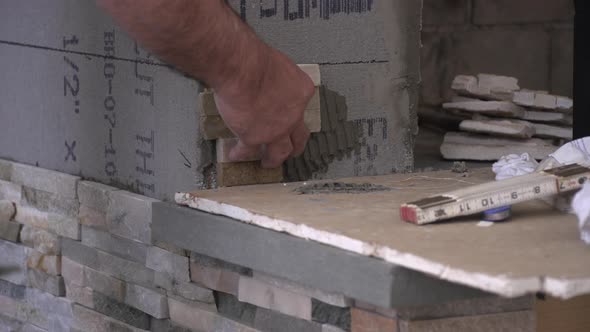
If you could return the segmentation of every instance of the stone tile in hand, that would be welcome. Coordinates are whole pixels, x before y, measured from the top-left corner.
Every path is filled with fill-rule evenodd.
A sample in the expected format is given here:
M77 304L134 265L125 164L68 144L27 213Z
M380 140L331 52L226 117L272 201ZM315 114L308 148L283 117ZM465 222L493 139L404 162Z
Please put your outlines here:
M132 260L139 263L145 264L147 254L148 246L142 243L122 238L94 228L82 225L81 230L81 239L82 244L90 247L99 249L111 254L116 255L125 259Z
M160 272L168 274L175 282L190 282L189 258L185 256L181 256L157 247L148 247L147 254L146 266L151 269Z
M97 312L76 304L73 307L73 314L74 316L72 328L75 329L86 332L122 331L129 332L146 332L149 330L140 329L129 325Z
M107 216L107 226L110 233L129 239L138 241L147 244L151 244L151 229L152 203L159 201L154 199L144 196L124 191L114 191L109 193L111 201L108 207Z
M15 220L20 223L50 231L58 235L78 240L80 239L80 226L78 218L74 218L58 214L38 210L38 209L28 206L17 205L17 213L15 217Z
M428 332L432 331L441 332L461 332L484 331L500 331L523 332L532 332L536 330L535 317L535 313L531 310L514 312L460 317L414 321L399 321L399 332Z
M18 242L20 233L22 226L23 225L12 221L4 221L0 220L0 239L1 239L13 242Z
M35 250L31 250L29 254L27 260L27 267L31 269L35 269L53 276L61 275L61 256L53 255L48 255Z
M80 204L96 211L106 213L110 201L109 196L111 192L119 190L119 189L96 182L88 181L80 181L78 184L78 196Z
M169 313L167 297L163 294L157 291L133 284L127 284L125 299L125 303L130 305L156 318L161 319L169 317Z
M22 285L17 285L10 282L4 280L0 280L0 296L4 296L9 297L13 299L19 300L24 298L25 294L26 286Z
M351 310L351 332L394 332L398 331L398 323L396 319L388 317L382 316L378 314L353 307Z
M240 278L239 285L238 300L253 304L260 307L277 311L287 315L307 320L311 320L312 316L312 309L311 298L307 296L290 292L273 286L255 279L242 276Z
M56 296L65 296L65 287L64 280L62 276L56 276L34 269L28 269L27 272L28 286L35 288Z
M23 206L30 206L36 208L41 211L63 215L74 218L78 217L80 204L78 200L66 198L59 195L41 190L35 189L26 186L22 186L22 197L20 203Z
M67 174L23 164L14 163L13 165L11 181L15 183L35 189L44 191L59 195L67 199L77 199L77 186L80 179L79 177Z
M26 269L26 260L30 249L24 246L11 242L3 240L0 240L0 268L4 271L0 275L0 279L2 279L18 285L25 285L27 280Z
M177 282L168 274L160 272L156 272L154 276L154 286L167 290L170 293L188 300L214 304L215 300L211 289L204 288L192 282Z
M262 331L276 331L277 327L281 327L280 332L297 332L301 331L312 332L322 332L322 324L285 315L268 309L258 308L256 311L254 322L254 327Z
M22 186L5 180L0 180L0 200L9 200L15 202L20 202L22 195Z
M60 238L56 235L43 229L35 227L28 225L23 225L20 235L20 240L23 244L32 248L42 253L50 255L59 255L61 252L61 242Z
M255 271L253 277L258 280L271 285L275 287L283 289L290 292L307 296L328 304L339 307L347 307L351 306L352 301L341 294L330 293L317 289L302 286L282 278L275 277L261 272Z
M214 306L195 303L189 303L172 298L168 298L168 302L170 311L170 320L175 323L199 331L221 331L244 332L257 332L257 330L253 328L234 321L220 315L216 311Z

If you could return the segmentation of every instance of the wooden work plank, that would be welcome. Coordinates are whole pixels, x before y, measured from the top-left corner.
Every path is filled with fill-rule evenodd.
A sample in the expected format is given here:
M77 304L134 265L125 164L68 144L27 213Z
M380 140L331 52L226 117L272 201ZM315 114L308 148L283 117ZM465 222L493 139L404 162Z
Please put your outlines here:
M222 215L270 229L284 232L367 256L375 256L395 264L433 275L439 278L507 296L516 296L532 292L545 292L562 298L566 298L590 292L590 265L586 264L590 250L579 238L576 217L557 212L541 201L533 201L513 206L513 220L488 227L478 227L478 216L467 217L458 221L422 226L402 222L399 216L399 208L402 203L492 180L494 175L488 169L471 171L467 179L450 171L343 179L337 183L350 184L337 186L324 185L324 190L345 189L352 185L368 183L374 185L373 189L388 189L380 191L370 191L371 186L364 186L356 193L324 193L300 194L297 190L302 184L296 183L227 188L211 191L177 194L177 202L204 211Z
M537 332L583 332L590 331L590 315L587 314L590 312L590 296L586 295L573 298L565 301L550 297L537 299L535 303L535 311L537 319Z

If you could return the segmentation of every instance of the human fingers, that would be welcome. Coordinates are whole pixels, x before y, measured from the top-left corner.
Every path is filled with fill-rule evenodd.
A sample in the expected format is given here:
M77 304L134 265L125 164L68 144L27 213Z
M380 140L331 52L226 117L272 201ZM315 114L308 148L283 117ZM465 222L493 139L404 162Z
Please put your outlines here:
M296 126L294 131L290 135L292 146L293 144L293 149L289 157L296 157L300 155L304 152L307 142L310 136L310 133L303 121L300 121L298 125Z
M271 143L267 144L263 155L262 162L262 167L267 168L275 168L280 166L290 155L293 150L293 146L291 142L291 139L288 135Z
M229 154L229 159L233 162L247 161L256 160L260 159L261 153L261 145L248 145L244 144L241 140L237 140L237 143L230 149Z

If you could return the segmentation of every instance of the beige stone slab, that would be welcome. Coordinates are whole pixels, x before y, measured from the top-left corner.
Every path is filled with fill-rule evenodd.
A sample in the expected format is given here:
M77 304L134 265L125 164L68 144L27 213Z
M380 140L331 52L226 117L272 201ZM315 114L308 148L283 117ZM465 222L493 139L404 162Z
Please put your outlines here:
M298 64L299 68L305 72L310 78L315 86L317 86L321 85L320 65L316 64Z
M526 110L523 108L511 102L505 101L465 101L463 102L458 102L444 103L442 108L450 110L456 110L478 114L491 115L513 118L521 118L524 114Z
M232 162L229 156L231 150L236 146L238 142L238 138L220 138L216 140L216 155L218 163L225 163ZM243 156L243 158L237 161L245 162L248 161L254 161L261 160L262 156L262 152L261 148L256 150L252 151L252 154Z
M562 214L539 200L513 206L513 216L511 221L487 227L478 227L479 215L455 221L419 226L402 222L399 216L400 204L491 180L494 174L488 169L472 169L467 177L448 171L353 178L338 180L343 183L356 184L369 183L386 187L391 190L352 194L331 193L300 194L296 191L303 183L291 183L228 188L177 194L176 202L207 212L227 216L236 220L339 248L362 255L378 257L392 263L429 274L441 279L481 289L505 296L513 297L541 291L560 297L571 297L590 292L590 264L585 264L590 254L589 248L580 239L575 216Z
M468 75L457 75L453 81L451 87L457 94L488 100L512 100L513 96L513 92L519 90L518 81L516 78L504 76L488 74L478 74L477 77Z
M573 140L573 127L564 127L555 125L551 125L538 123L534 123L533 125L535 129L535 136L539 137L550 138L558 138L568 140Z
M573 100L567 97L555 95L542 91L523 90L514 93L513 102L519 105L540 109L548 110L566 113L570 113L573 108Z
M535 159L542 160L555 151L557 147L543 140L537 138L525 139L502 138L459 132L449 132L445 136L440 149L442 155L445 159L454 160L468 160L495 161L508 154L517 154L528 153Z
M535 129L533 125L529 123L505 119L491 120L465 120L460 123L460 129L463 131L511 137L522 138L531 138L535 133Z
M549 123L556 123L569 125L573 125L573 119L571 115L566 114L562 113L552 112L538 111L526 110L521 118L523 120L540 122Z

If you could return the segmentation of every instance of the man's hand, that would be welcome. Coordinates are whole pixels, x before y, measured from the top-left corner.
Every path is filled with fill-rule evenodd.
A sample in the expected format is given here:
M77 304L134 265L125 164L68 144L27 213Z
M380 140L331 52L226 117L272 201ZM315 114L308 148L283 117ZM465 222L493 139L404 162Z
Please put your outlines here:
M215 91L218 109L227 126L239 138L239 143L230 153L230 157L236 161L253 149L263 149L263 167L277 167L290 156L296 156L303 152L309 133L303 122L303 113L314 92L312 80L283 54L263 43L223 0L98 0L99 4L104 8L141 44L166 61L205 83Z
M309 137L309 132L303 121L304 111L314 92L314 85L310 78L284 55L268 47L266 56L268 60L264 62L258 73L251 74L260 77L260 84L245 84L237 77L216 91L216 102L218 109L226 124L239 139L239 144L229 153L232 160L239 161L245 156L252 155L252 150L262 149L262 165L269 168L278 167L287 158L300 155L304 151L306 143Z

